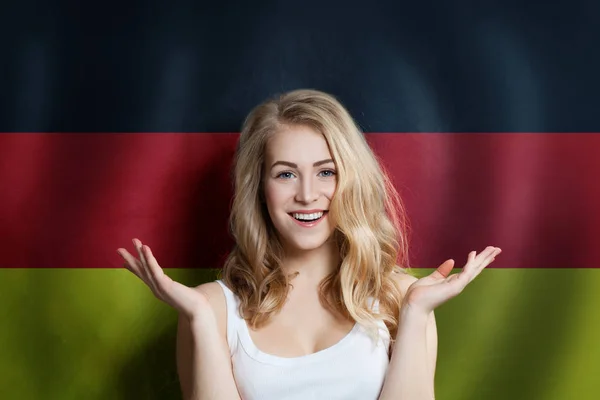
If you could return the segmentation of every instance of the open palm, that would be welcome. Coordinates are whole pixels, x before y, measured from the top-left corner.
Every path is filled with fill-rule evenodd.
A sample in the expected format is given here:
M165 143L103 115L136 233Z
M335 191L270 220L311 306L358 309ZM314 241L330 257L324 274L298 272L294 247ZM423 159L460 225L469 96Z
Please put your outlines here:
M117 251L125 260L124 266L144 282L152 291L157 298L168 304L191 319L202 313L210 311L208 300L200 291L193 289L173 280L168 276L164 272L153 255L149 247L144 245L137 239L132 239L139 257L139 260L129 253L126 249L120 248Z
M495 257L502 252L500 248L489 246L478 254L474 251L470 252L468 256L467 262L460 273L449 275L454 266L454 260L447 260L436 269L433 273L414 282L408 289L405 296L404 304L410 308L419 310L428 313L432 311L440 305L461 293L466 286L487 266L494 261Z

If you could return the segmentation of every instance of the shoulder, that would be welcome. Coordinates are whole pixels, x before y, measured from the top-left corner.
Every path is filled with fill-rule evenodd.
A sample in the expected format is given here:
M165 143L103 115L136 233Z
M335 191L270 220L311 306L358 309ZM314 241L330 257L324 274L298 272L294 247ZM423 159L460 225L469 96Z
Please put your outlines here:
M437 360L437 353L438 341L436 319L433 311L429 314L426 331L427 343L427 350L431 368L435 371ZM419 279L411 274L405 269L397 268L392 274L392 279L400 290L402 297L404 297L410 286Z
M194 342L188 318L179 314L176 345L176 357L177 367L181 388L185 398L189 398L189 393L193 392L194 368L194 361L193 357L194 347ZM193 289L203 294L208 300L212 311L216 319L219 336L223 343L228 346L226 331L226 302L224 294L218 282L210 282L194 287Z
M225 306L225 298L222 286L217 281L213 281L196 286L194 289L200 292L207 297L212 307L214 305L221 306Z
M392 273L391 277L401 292L402 296L404 296L408 289L414 282L419 279L412 275L405 269L397 267Z
M219 283L215 281L198 285L193 289L202 293L208 300L216 319L219 331L222 337L226 337L227 308L225 295L223 289Z

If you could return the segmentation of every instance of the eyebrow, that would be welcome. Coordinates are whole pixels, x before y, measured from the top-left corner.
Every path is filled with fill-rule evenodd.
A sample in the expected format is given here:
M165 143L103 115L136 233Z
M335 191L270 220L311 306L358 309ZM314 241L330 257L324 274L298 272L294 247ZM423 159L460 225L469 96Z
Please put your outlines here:
M277 165L282 165L287 166L293 168L298 168L297 164L286 161L277 161L272 164L271 169ZM326 159L324 160L318 161L314 163L313 162L313 167L317 167L328 163L333 163L333 159Z

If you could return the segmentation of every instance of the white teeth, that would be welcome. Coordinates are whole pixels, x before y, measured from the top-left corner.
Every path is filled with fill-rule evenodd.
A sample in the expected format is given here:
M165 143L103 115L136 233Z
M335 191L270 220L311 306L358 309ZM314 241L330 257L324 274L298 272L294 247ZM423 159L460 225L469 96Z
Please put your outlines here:
M321 218L323 216L323 212L319 212L317 213L306 214L298 213L294 213L292 214L295 219L302 220L313 220Z

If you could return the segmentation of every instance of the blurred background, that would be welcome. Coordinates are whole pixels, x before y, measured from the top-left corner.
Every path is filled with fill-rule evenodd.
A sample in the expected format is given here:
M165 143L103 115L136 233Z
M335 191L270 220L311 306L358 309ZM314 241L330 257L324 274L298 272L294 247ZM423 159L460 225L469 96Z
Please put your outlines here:
M147 288L122 266L117 247L132 249L131 239L137 237L150 246L170 276L192 286L215 279L231 243L226 227L231 192L230 165L240 125L251 108L271 95L298 88L315 88L335 95L353 115L400 190L411 222L411 261L414 275L423 276L450 257L462 266L469 251L496 245L504 252L465 292L437 310L439 345L436 390L438 400L522 399L581 400L600 398L600 345L600 274L597 266L600 231L600 158L599 75L600 3L593 1L465 1L443 2L364 1L156 2L145 1L88 3L28 1L3 5L0 14L0 320L0 399L181 399L175 367L175 312L155 299Z

